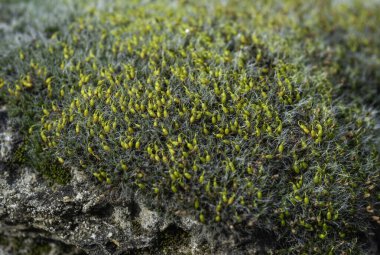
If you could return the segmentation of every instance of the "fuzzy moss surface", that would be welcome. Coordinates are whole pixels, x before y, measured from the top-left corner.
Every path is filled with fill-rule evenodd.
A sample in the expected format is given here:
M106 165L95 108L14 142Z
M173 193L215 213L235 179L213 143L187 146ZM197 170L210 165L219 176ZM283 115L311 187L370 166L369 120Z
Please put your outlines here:
M46 173L46 165L54 166L56 176L72 167L79 167L100 181L112 185L123 183L140 190L157 205L165 205L168 210L183 210L211 228L232 236L241 243L268 238L276 241L271 250L278 254L358 254L367 252L366 242L361 237L370 230L372 222L379 221L379 157L375 127L377 119L375 108L379 105L380 32L378 27L380 6L375 3L366 5L359 2L311 1L229 1L115 1L101 10L92 8L66 22L46 38L35 40L2 58L1 80L2 96L9 106L15 127L23 134L27 161Z

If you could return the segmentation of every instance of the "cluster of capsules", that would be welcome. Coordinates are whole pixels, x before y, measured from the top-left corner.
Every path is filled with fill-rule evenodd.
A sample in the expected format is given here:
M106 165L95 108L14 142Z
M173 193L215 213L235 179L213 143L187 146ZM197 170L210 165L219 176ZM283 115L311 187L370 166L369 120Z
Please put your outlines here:
M113 185L123 181L160 201L175 201L175 207L187 210L203 223L223 224L229 228L240 226L280 231L294 236L324 240L330 235L343 241L352 228L350 221L356 213L356 194L352 191L367 173L362 167L361 137L369 120L356 113L354 122L343 125L345 116L354 115L350 109L332 107L331 84L326 78L303 73L302 68L277 58L249 25L222 18L231 16L230 12L217 4L213 13L207 8L188 6L181 11L152 4L149 8L135 7L125 13L92 13L93 16L79 18L71 25L68 34L54 34L49 45L43 46L46 56L56 59L54 65L39 64L36 59L31 59L26 73L7 89L10 96L19 97L38 86L47 94L40 111L40 122L30 127L30 133L37 132L44 147L54 154L59 163L70 167L79 166L100 181ZM361 190L365 197L370 197L375 184L371 176ZM26 62L28 56L20 51L20 59ZM352 192L344 198L341 192ZM369 203L366 210L373 209Z

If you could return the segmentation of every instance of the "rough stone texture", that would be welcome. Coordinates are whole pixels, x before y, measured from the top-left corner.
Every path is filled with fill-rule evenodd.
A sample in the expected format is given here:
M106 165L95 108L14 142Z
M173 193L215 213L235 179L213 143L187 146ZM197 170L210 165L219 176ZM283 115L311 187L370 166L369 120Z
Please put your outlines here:
M127 254L132 251L157 249L157 238L161 235L172 234L173 242L180 245L178 249L182 250L184 254L191 254L197 251L196 247L192 248L189 238L182 238L186 233L181 223L168 220L166 216L150 210L144 205L139 203L120 189L109 189L97 187L80 172L74 171L74 179L71 184L63 187L50 187L46 185L41 177L28 168L23 168L12 174L4 168L0 174L0 234L21 238L43 238L77 247L89 254ZM178 236L179 240L175 240Z

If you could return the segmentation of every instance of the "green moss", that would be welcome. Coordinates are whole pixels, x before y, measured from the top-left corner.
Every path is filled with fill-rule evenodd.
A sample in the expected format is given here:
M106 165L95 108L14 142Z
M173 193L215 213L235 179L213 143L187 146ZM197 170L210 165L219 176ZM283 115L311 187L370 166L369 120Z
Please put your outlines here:
M158 244L159 250L162 254L172 254L174 253L186 255L191 254L183 252L185 251L181 251L182 246L183 247L190 247L190 238L189 234L183 231L178 229L175 229L169 230L168 229L162 233L161 234L156 242Z
M24 138L24 141L17 145L16 145L11 158L7 163L9 168L31 167L41 173L52 185L56 183L63 185L68 183L71 179L71 173L69 168L62 166L57 159L56 159L50 154L45 153L41 147L40 143L36 142L31 136Z
M2 235L0 235L0 245L4 247L8 246L9 244L9 240Z
M35 243L29 243L30 240L25 241L24 239L16 237L8 237L1 235L0 236L0 245L2 246L8 251L12 254L38 255L49 254L52 248L51 247L48 243L46 243L38 241Z
M9 254L20 255L45 255L50 254L53 252L57 254L68 254L83 255L85 252L78 250L74 247L52 240L42 239L44 238L39 238L33 239L25 237L18 237L6 236L0 233L0 246L2 250L8 252Z
M168 255L173 254L186 255L190 255L192 251L189 251L190 243L190 235L181 229L173 226L169 226L169 227L157 235L157 237L152 243L151 247L142 249L134 250L131 251L130 254L136 254L140 255L147 254ZM205 248L204 248L200 254L211 254L211 252ZM187 250L180 250L185 249Z
M112 12L91 9L51 36L49 40L38 40L14 53L14 61L1 72L2 86L17 128L24 138L28 162L50 178L63 183L69 180L68 168L79 167L98 180L114 185L124 182L141 191L153 202L174 211L182 210L206 225L235 235L238 241L245 235L257 241L265 233L278 240L272 249L280 253L358 253L364 250L360 234L370 229L371 217L379 214L376 195L379 191L379 157L375 133L376 115L372 107L378 104L377 92L379 77L376 71L380 66L378 16L371 13L380 6L333 4L320 5L310 12L310 3L302 1L257 1L254 5L249 1L230 1L224 4L217 1L199 1L195 3L177 1L167 5L162 2L116 2Z

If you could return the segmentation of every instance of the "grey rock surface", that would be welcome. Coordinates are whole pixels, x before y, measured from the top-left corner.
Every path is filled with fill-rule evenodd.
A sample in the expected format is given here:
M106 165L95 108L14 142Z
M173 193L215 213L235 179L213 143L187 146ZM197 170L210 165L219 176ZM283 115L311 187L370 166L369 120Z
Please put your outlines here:
M189 233L194 226L182 226L180 221L176 222L158 212L152 211L121 189L101 188L91 185L91 181L85 178L81 172L74 171L73 184L60 187L50 187L45 184L43 179L31 169L24 168L12 173L3 169L0 175L0 235L21 238L44 238L56 242L79 248L89 254L118 254L130 252L157 250L159 254L161 249L175 249L185 254L194 254L198 250L192 246ZM161 236L166 236L168 242L174 242L168 247L161 247L164 243L157 243Z

